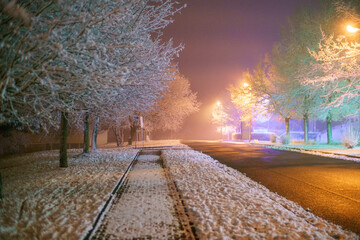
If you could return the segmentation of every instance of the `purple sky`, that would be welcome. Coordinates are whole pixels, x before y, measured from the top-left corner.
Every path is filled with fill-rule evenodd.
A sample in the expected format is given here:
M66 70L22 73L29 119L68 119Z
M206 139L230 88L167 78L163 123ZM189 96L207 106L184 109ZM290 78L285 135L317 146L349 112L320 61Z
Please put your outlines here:
M165 30L165 37L173 37L175 43L183 43L185 47L178 60L180 72L190 80L192 86L192 90L198 93L198 97L202 104L200 112L193 115L186 120L181 138L199 139L215 137L215 127L209 124L210 114L212 105L217 101L217 97L232 83L239 82L242 70L252 69L265 54L270 51L274 43L279 40L280 26L286 23L287 18L293 14L296 8L312 0L187 0L178 1L187 4L187 8L183 9L180 15L175 16L175 22Z

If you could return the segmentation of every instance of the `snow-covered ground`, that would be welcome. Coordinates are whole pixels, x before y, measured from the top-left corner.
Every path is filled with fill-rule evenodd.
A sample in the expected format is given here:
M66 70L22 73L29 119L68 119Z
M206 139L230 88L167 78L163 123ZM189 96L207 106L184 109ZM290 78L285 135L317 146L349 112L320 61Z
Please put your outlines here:
M80 150L70 150L69 168L59 168L58 151L48 151L3 158L0 162L4 188L5 200L0 201L0 239L80 239L91 227L93 222L115 185L138 150L130 149L109 149L86 155L79 155Z
M173 214L175 210L173 200L170 195L167 180L162 167L159 161L161 157L154 155L140 155L137 159L136 163L128 175L128 181L119 199L114 201L114 203L110 209L106 214L105 219L95 238L106 239L145 239L149 236L153 239L167 239L174 236L179 231L180 227L176 218Z
M139 149L127 148L103 149L89 155L80 155L81 150L70 150L69 167L65 169L59 168L58 151L48 151L14 156L0 159L0 165L5 191L5 200L0 201L0 239L81 239L91 228L94 221L117 182ZM208 156L190 149L179 148L162 151L170 170L170 175L175 181L196 228L196 233L200 239L275 239L329 239L333 238L348 239L359 239L354 233L344 231L340 227L325 221L304 210L298 205L274 193L235 170L225 166ZM126 205L125 209L119 205L117 211L121 216L113 215L114 222L109 225L108 231L116 231L116 236L125 229L116 224L116 220L123 217L132 218L134 211L127 211L132 208L138 211L137 217L144 215L144 226L151 226L155 238L164 235L162 227L173 225L173 216L167 215L171 206L166 189L158 167L143 163L148 168L153 168L148 173L140 174L142 170L132 175L134 190L129 189L127 193L130 200L126 201L126 194L119 201L125 201ZM156 194L165 194L150 202L159 202L158 211L148 211L149 204L141 204L137 201L131 201L136 197L141 200L148 192L135 191L137 187L148 185L152 188L160 187ZM167 146L171 145L185 147L177 141L157 141L152 144L147 142L147 146ZM136 237L135 231L128 227L127 238ZM162 215L169 220L156 224ZM146 225L150 221L155 221L151 224ZM135 229L135 224L130 224Z
M172 175L187 206L196 228L196 232L200 239L359 239L356 234L343 230L339 227L320 218L305 210L299 205L276 194L237 171L222 164L208 156L194 150L164 150L163 154Z

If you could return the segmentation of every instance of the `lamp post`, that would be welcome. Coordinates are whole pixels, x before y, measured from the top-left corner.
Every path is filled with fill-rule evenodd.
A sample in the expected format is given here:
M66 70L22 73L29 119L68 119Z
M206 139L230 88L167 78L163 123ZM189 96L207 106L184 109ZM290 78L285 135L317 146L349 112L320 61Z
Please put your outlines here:
M226 118L226 113L224 113L222 103L219 101L217 101L215 105L212 113L213 121L217 126L220 126L220 130L221 138L222 140L223 125Z
M216 101L218 102L216 104L218 109L220 113L220 117L219 115L220 119L219 118L220 122L220 137L221 135L220 139L222 140L223 136L223 126L222 126L223 124L221 115L222 109L222 105L220 101Z

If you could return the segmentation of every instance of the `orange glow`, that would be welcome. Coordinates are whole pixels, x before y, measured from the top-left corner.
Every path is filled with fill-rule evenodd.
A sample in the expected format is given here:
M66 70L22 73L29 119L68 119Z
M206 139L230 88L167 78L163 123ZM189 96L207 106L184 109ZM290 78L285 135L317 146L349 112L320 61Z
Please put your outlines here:
M359 31L359 28L354 27L350 25L346 25L348 26L346 28L348 32L353 33L357 33L355 32Z
M249 85L249 84L245 82L243 85L244 87L248 87Z
M219 101L217 101L217 105L220 106L221 104L221 102Z

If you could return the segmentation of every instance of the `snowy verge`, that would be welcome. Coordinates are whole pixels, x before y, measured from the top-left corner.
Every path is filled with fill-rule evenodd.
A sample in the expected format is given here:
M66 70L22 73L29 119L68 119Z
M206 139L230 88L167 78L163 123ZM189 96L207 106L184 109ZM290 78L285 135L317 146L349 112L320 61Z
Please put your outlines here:
M253 143L251 144L257 145L268 148L276 149L279 150L292 151L304 153L314 155L327 157L339 159L352 161L360 163L360 150L359 148L355 149L350 149L342 148L340 150L338 146L334 146L334 148L329 148L329 146L324 147L323 145L319 146L315 145L283 145L271 144L257 143Z
M162 157L166 160L172 176L187 206L191 218L196 228L196 233L200 239L300 239L360 239L355 233L343 230L340 226L330 223L305 210L299 205L276 194L237 171L224 165L204 154L193 150L164 150Z
M103 149L91 154L80 155L81 150L70 150L69 168L59 168L58 151L47 151L21 155L2 159L0 163L4 187L5 200L0 201L0 239L79 239L84 236L91 227L93 222L119 179L123 174L138 150L132 149L121 149L107 150Z

